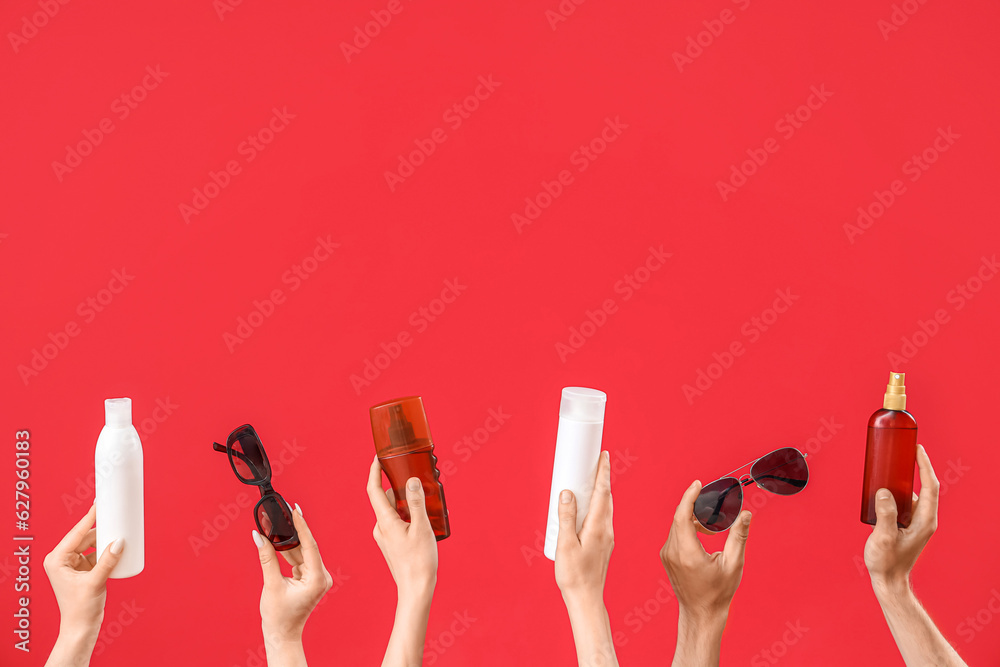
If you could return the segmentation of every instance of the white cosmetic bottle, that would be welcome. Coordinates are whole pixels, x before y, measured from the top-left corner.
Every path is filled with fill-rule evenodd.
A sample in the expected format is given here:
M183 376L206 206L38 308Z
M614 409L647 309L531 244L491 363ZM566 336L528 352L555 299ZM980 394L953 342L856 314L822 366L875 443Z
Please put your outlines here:
M559 531L559 494L566 488L574 493L577 505L577 532L581 529L589 508L601 451L606 399L606 394L599 390L580 387L567 387L562 390L547 524L544 547L544 555L554 562Z
M120 538L124 541L123 556L111 574L111 578L128 578L140 573L144 566L143 454L140 440L132 421L130 398L112 398L105 401L106 423L97 442L95 454L96 504L97 510L96 533L98 558L109 545Z

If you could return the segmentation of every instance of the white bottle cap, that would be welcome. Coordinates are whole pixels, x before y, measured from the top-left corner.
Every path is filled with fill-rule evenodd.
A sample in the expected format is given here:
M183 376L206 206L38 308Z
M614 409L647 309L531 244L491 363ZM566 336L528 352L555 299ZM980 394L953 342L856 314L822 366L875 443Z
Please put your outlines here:
M565 387L562 391L560 407L560 418L589 423L603 423L604 419L607 396L604 392L595 389L580 387Z
M113 398L105 400L106 425L114 427L130 426L132 423L131 398Z

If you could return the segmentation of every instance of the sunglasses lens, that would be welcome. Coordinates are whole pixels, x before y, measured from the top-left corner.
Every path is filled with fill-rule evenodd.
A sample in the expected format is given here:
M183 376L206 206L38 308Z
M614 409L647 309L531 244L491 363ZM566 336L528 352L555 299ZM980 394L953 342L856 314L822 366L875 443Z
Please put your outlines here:
M718 532L728 529L735 521L742 507L742 501L743 497L742 486L736 478L728 477L713 482L703 487L695 502L694 514L700 523L709 530Z
M756 483L766 490L779 495L793 495L801 491L805 487L809 477L808 467L802 454L794 448L782 448L763 457L752 466L751 475Z
M230 445L232 452L232 460L238 475L244 482L258 482L267 479L270 474L269 464L258 437L250 427L243 427L230 436Z
M286 542L296 535L289 509L284 501L275 496L270 495L262 499L257 506L256 515L257 524L260 532L263 536L274 544Z

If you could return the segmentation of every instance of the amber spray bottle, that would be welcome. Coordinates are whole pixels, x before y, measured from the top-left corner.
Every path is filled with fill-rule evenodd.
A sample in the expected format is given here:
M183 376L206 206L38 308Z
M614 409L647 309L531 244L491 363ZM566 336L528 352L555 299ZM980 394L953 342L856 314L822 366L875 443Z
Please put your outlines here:
M860 518L863 523L875 525L877 521L875 495L880 488L886 488L892 493L897 507L897 524L907 528L911 520L913 484L917 439L917 425L913 416L906 411L905 374L892 372L885 393L883 408L871 415L868 424L861 511Z

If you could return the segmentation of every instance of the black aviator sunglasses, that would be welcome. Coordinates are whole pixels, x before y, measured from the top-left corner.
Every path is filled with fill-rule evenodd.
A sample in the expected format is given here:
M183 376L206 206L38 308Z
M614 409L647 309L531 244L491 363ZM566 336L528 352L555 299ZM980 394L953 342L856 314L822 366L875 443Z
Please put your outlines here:
M781 448L735 470L727 475L704 486L695 501L694 514L699 523L707 529L716 532L727 530L732 526L742 509L743 499L743 487L753 483L765 490L780 495L793 495L802 491L808 483L809 472L805 454L794 448ZM736 478L732 474L750 465L750 473Z

